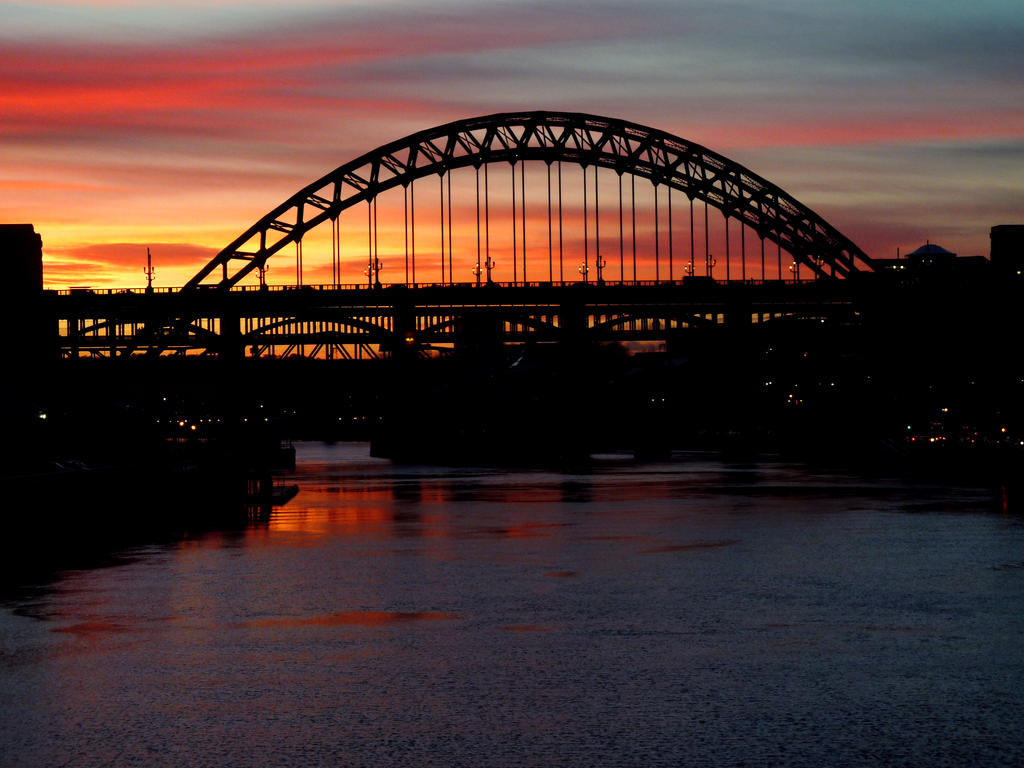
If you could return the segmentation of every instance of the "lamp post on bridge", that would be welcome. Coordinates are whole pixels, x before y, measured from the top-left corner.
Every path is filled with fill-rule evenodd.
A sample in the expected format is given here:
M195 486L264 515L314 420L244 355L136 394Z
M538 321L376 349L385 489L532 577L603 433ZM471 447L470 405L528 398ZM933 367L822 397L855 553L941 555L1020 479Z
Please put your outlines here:
M265 262L258 267L258 281L260 290L267 290L266 273L271 267Z
M375 254L369 259L368 266L364 269L364 273L368 278L368 288L380 287L379 274L384 265Z
M604 284L603 272L608 262L598 254L595 263L597 274L597 284L600 285Z
M497 263L487 256L482 269L480 264L478 261L474 266L472 272L475 276L477 285L480 286L480 276L486 272L486 284L490 285L492 282L492 278L491 273Z
M706 256L706 273L708 277L713 277L713 269L717 262L717 261L713 255L709 253Z
M582 276L582 280L585 285L588 281L588 275L590 270L589 266L585 260L579 264L577 272Z
M152 284L155 271L152 265L152 261L150 249L147 246L147 265L144 270L147 280L146 293L153 293L153 288Z

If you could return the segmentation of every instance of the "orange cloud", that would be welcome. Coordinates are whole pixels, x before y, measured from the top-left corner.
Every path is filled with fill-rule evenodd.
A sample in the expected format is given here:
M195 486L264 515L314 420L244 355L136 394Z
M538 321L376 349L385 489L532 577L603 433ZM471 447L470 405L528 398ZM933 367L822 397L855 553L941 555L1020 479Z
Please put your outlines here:
M91 263L114 267L145 265L147 248L151 251L155 263L171 266L191 266L204 264L217 253L217 249L184 243L103 243L47 249L49 255L81 263Z
M102 243L83 245L49 247L44 243L44 283L47 288L61 288L71 285L89 285L93 287L118 286L145 286L146 251L148 246L152 255L154 269L161 285L180 285L214 256L218 249L184 243Z

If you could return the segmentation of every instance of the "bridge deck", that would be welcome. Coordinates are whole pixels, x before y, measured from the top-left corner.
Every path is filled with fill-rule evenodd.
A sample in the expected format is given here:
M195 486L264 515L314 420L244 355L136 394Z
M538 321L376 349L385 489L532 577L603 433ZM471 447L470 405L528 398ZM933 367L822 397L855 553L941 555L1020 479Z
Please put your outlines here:
M137 354L155 347L165 351L222 354L228 347L254 354L305 354L304 347L365 345L384 355L398 347L539 341L662 341L682 329L716 326L746 326L786 316L848 323L863 297L860 281L783 282L779 281L719 283L701 279L673 282L590 283L468 284L366 287L325 285L227 290L208 288L187 291L73 290L48 294L47 311L58 330L58 343L63 354Z

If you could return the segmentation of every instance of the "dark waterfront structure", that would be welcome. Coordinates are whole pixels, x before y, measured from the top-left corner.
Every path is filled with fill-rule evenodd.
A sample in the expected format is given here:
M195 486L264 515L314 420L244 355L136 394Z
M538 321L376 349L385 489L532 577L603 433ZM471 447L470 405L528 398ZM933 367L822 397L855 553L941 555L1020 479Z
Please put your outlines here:
M40 235L36 233L32 224L0 224L0 255L5 271L4 291L14 297L29 295L34 292L39 293L43 287L42 254L42 241Z
M1024 225L1002 225L991 228L991 259L993 267L1000 272L1011 277L1021 277L1024 273Z
M1019 335L1020 227L994 227L992 260L959 257L931 244L894 263L869 258L848 238L786 192L729 159L674 136L629 122L573 113L528 112L469 119L421 132L369 152L307 186L251 226L180 289L35 291L43 338L32 346L49 358L39 393L57 417L75 423L74 435L95 434L75 421L82 416L149 425L161 434L201 438L233 424L264 424L285 436L374 438L378 451L395 456L533 458L523 453L540 435L556 459L614 447L650 454L694 445L746 450L789 448L816 454L825 448L863 457L884 445L900 454L927 444L1003 454L1019 448L1024 370L1012 339ZM471 180L476 265L469 283L454 278L452 176ZM382 280L377 225L378 201L401 204L405 255L394 280ZM308 286L303 279L303 240L320 225L330 230L333 282ZM342 232L358 226L365 237L365 283L342 282ZM265 281L269 258L287 251L295 254L295 284L270 286ZM653 239L637 223L637 179L653 194ZM498 278L495 258L499 229L511 239L511 274ZM568 227L563 198L582 200L582 220ZM424 220L436 221L430 261L423 255ZM528 226L528 205L547 214ZM436 192L424 213L424 186Z

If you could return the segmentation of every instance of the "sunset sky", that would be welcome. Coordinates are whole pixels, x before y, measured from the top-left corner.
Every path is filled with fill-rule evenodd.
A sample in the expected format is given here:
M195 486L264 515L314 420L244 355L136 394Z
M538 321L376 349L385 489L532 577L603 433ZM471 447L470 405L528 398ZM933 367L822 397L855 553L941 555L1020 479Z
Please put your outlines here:
M871 255L889 257L930 240L963 255L988 254L990 226L1024 222L1024 4L1016 0L706 0L542 0L475 0L336 2L69 0L0 3L0 223L33 223L43 239L47 287L143 285L146 247L153 251L158 285L180 285L253 222L306 184L377 145L450 120L505 111L543 109L585 112L626 119L670 132L724 154L777 184L830 221ZM271 281L287 281L287 267L270 270ZM322 254L305 255L314 277ZM362 278L353 254L351 281Z

